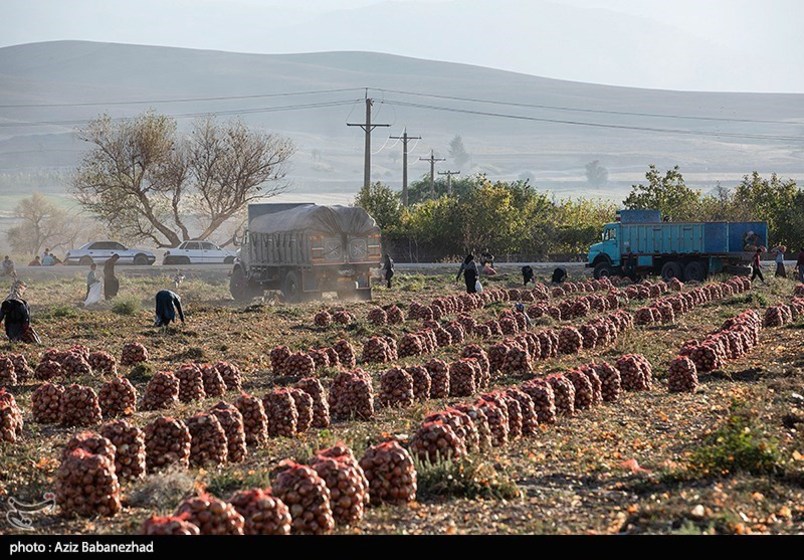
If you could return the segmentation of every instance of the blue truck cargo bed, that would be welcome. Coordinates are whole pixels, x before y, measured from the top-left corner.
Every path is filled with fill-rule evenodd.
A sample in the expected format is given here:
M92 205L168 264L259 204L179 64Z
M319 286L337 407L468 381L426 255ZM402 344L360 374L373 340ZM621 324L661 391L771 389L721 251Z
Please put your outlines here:
M767 246L767 224L762 222L693 222L688 223L660 222L656 223L619 223L620 245L623 254L630 248L631 252L639 254L695 254L718 255L737 254L751 250L751 246L760 245Z

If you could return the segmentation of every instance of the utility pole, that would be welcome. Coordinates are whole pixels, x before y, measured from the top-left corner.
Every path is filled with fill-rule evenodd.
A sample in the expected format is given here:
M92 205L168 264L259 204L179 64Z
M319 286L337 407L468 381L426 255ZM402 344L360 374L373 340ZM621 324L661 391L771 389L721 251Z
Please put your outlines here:
M448 194L452 195L451 176L454 175L460 174L460 170L456 171L446 170L448 171L442 172L438 172L439 175L446 175L447 177L447 188Z
M370 184L371 150L371 131L377 127L389 127L389 124L372 124L371 119L371 110L373 103L373 99L367 97L367 89L365 101L366 105L366 115L364 123L347 123L347 126L359 126L365 133L364 173L364 187L368 188Z
M435 198L434 180L435 172L435 162L440 161L447 161L443 158L435 158L432 148L431 150L431 156L428 158L419 158L420 161L428 161L430 164L430 194L431 198Z
M408 207L408 181L407 168L408 146L408 141L412 139L420 140L421 136L408 136L405 128L402 136L391 136L390 139L401 139L403 144L403 172L402 195L402 200L403 206Z

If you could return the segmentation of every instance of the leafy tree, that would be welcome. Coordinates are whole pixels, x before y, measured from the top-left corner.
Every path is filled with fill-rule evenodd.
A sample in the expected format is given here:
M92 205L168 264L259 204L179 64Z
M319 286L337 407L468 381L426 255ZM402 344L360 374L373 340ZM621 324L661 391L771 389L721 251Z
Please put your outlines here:
M361 207L367 211L375 220L383 232L400 224L402 213L402 207L399 195L388 186L380 182L376 182L367 186L362 186L354 201L354 205Z
M449 143L449 158L459 166L464 166L469 162L470 158L469 154L467 153L460 135L456 135Z
M409 205L420 203L430 199L430 191L429 172L419 179L409 183L408 194ZM452 179L452 194L459 197L465 196L472 190L477 188L485 179L485 175L471 175ZM437 198L448 194L447 180L441 176L437 176L434 182L434 190Z
M117 122L105 115L93 121L79 133L80 137L95 146L85 157L72 182L73 191L79 203L115 233L128 239L149 239L160 247L175 247L188 238L206 239L250 202L274 196L285 190L284 177L287 162L295 150L290 140L278 136L251 131L238 121L219 126L212 118L196 122L189 137L179 137L174 119L149 112L133 119ZM192 234L186 219L188 215L200 217L200 230Z
M677 166L662 175L652 163L645 175L648 184L640 184L632 185L632 191L623 202L627 209L654 209L676 221L681 221L694 219L699 209L701 194L686 185L682 174Z
M804 239L804 233L798 226L804 207L801 203L803 196L794 179L781 179L774 172L769 179L764 178L756 171L749 175L744 175L742 182L734 189L734 197L735 205L743 209L748 215L747 219L757 219L767 221L769 230L769 242L773 245L780 243L787 245L800 245Z
M594 187L598 187L606 185L608 180L608 170L600 164L599 160L595 160L585 165L585 172L588 183Z

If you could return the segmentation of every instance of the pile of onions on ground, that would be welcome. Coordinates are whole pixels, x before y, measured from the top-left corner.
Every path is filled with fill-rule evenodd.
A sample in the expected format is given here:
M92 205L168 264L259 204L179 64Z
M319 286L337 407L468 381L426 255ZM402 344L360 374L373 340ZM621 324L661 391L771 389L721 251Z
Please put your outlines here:
M236 510L233 505L207 494L185 499L177 508L174 515L178 517L182 517L199 528L201 535L244 535L244 518Z
M330 492L330 502L334 520L337 525L345 525L356 524L363 518L365 506L369 504L369 485L364 472L355 459L351 451L341 443L330 448L320 451L312 461L312 467L326 484Z
M148 361L149 357L147 350L142 344L135 342L130 342L124 344L121 354L120 364L124 366L129 366Z
M102 412L97 395L92 388L74 384L70 384L65 390L60 399L60 423L65 426L90 426L102 423Z
M151 473L174 466L181 468L188 468L191 449L191 435L186 425L180 420L168 417L158 417L146 426L145 434L146 465L148 473Z
M13 395L4 389L0 389L0 442L16 443L18 439L22 436L23 422L22 414Z
M267 430L268 420L261 399L244 392L235 400L235 406L242 415L246 442L247 446L252 447L256 447L266 443L268 436Z
M64 387L46 382L38 386L32 396L32 410L34 422L42 424L52 424L60 422L61 399L64 392Z
M160 371L155 374L147 384L144 396L141 405L141 410L150 411L170 408L178 404L179 390L179 381L170 371Z
M326 483L313 468L287 460L280 463L272 487L272 494L285 502L289 508L292 520L292 532L302 534L323 534L333 531L335 524L331 507L331 493Z
M272 495L271 489L254 488L236 492L228 501L244 519L244 535L290 535L292 520L288 506L280 499Z
M113 516L121 510L119 481L115 473L114 459L106 455L94 454L79 448L70 452L62 461L56 476L56 502L60 507L63 515L67 517L77 515L82 517Z
M136 390L127 378L119 376L103 384L98 394L98 398L103 417L107 419L122 416L131 416L136 410L137 394Z
M102 426L101 434L115 446L115 454L114 461L116 474L119 480L135 480L145 475L146 467L145 433L139 428L123 420L115 420Z
M360 418L365 420L374 417L374 401L372 384L370 375L361 369L350 371L343 371L338 374L331 385L328 400L331 416L338 419Z
M387 441L368 448L359 463L364 472L369 483L370 502L376 506L383 503L398 504L408 503L415 500L416 490L416 472L413 460L409 452L396 441Z

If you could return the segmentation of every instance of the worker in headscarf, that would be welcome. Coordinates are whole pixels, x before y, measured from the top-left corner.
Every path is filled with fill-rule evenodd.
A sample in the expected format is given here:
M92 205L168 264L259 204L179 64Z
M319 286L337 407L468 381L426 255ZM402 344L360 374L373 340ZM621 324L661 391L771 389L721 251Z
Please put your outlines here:
M39 339L37 335L30 325L30 309L28 303L23 298L27 286L20 280L15 279L7 296L0 307L0 322L5 322L5 331L7 336L10 341L18 341L32 343L40 343Z
M175 292L168 290L161 290L156 295L155 321L154 326L158 327L167 326L176 319L176 312L181 320L183 324L185 320L182 308L180 297Z

